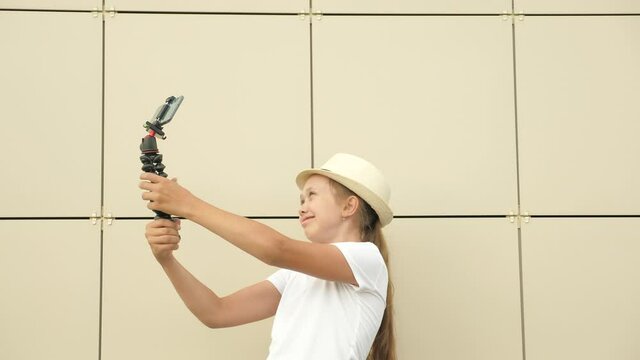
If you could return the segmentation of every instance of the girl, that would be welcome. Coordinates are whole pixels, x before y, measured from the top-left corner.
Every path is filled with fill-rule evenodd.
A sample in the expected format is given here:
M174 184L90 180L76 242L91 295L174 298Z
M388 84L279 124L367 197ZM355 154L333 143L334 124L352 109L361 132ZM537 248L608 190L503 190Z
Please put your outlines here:
M201 200L176 182L150 173L142 173L139 187L144 190L142 199L149 201L147 207L188 219L204 227L267 264L281 268L267 279L224 297L218 296L189 273L172 255L180 241L180 221L155 220L147 225L145 234L153 253L187 307L204 324L213 328L234 326L264 319L275 315L268 360L301 359L336 360L396 360L392 307L392 290L387 267L387 249L381 228L391 222L393 215L388 203L390 190L381 173L369 162L350 154L336 154L319 169L303 170L295 180L301 190L299 214L300 222L310 242L296 241L261 223L227 212Z

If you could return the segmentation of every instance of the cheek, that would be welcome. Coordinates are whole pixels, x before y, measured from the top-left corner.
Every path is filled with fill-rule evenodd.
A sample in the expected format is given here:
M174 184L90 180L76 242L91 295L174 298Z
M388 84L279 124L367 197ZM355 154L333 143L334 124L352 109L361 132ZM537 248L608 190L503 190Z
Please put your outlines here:
M328 206L324 208L323 219L324 222L333 224L339 222L341 222L342 218L340 210L333 206Z

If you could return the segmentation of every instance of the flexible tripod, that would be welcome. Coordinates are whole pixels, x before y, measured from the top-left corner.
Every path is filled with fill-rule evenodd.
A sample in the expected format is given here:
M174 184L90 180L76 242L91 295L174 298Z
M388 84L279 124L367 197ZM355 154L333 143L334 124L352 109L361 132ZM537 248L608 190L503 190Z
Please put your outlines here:
M183 96L175 97L171 96L158 108L151 121L147 121L143 126L147 131L147 135L142 140L140 147L141 153L140 159L142 163L142 171L149 172L165 177L169 176L164 171L166 166L162 164L163 156L158 152L156 137L159 136L164 140L166 136L163 130L163 126L170 122L175 114L183 99ZM156 214L155 219L161 218L172 220L171 215L160 211L153 210Z

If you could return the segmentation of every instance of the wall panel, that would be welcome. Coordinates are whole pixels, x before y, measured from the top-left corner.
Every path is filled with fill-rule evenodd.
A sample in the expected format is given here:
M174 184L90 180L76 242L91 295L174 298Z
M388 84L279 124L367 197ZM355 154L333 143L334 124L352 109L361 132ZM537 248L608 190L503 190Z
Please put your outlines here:
M101 144L101 22L86 13L58 13L0 12L0 41L2 52L0 59L0 95L2 101L3 124L7 124L0 133L0 167L3 175L0 190L0 217L67 216L88 216L100 210Z
M609 218L549 219L535 218L522 228L525 325L527 356L529 360L583 359L587 360L606 359L630 360L640 358L640 347L636 340L640 335L640 312L637 305L640 301L640 270L637 260L640 255L640 238L637 231L640 221L636 218Z
M522 359L518 261L518 240L516 227L505 219L490 219L395 219L385 230L390 250L392 278L395 284L395 299L398 359L446 359L507 360Z
M640 153L640 143L637 136L640 132L640 106L637 101L640 95L640 40L640 17L529 17L515 25L516 37L520 179L522 209L532 214L636 214L640 214L640 166L636 154Z
M139 144L145 134L142 124L151 118L158 106L170 95L184 95L185 99L173 121L166 126L167 140L158 142L169 176L176 177L194 193L226 209L246 215L297 215L298 191L293 180L298 171L310 165L310 118L309 27L295 17L271 16L169 15L120 15L106 23L106 71L110 74L106 85L105 156L105 208L117 216L148 216L148 211L140 198L137 179L140 173Z
M392 187L392 207L397 214L505 214L517 207L515 127L513 100L513 75L511 41L511 24L496 17L324 17L313 29L314 109L315 162L319 166L335 152L348 152L363 156L377 165L386 175Z
M15 221L1 220L0 227L0 282L2 289L0 299L0 359L98 359L100 284L100 239L99 226L94 225L88 220L61 220L57 221L29 220Z

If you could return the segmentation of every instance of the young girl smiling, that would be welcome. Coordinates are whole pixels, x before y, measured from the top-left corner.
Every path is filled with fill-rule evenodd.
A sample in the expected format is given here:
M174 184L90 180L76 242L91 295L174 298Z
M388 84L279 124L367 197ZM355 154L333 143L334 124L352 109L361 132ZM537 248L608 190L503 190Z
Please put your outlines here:
M206 325L213 328L235 326L275 316L268 360L303 359L396 360L393 327L392 290L387 267L387 248L381 229L394 218L388 204L390 193L389 187L380 171L364 159L348 154L336 154L320 168L304 170L296 178L297 186L301 189L299 215L300 222L310 242L294 240L263 224L222 210L198 198L174 181L149 173L141 174L142 199L149 201L147 207L188 219L204 227L267 264L281 268L267 279L221 298L190 274L173 255L180 241L180 220L156 219L147 225L145 234L154 255L163 268L178 293L191 312Z

